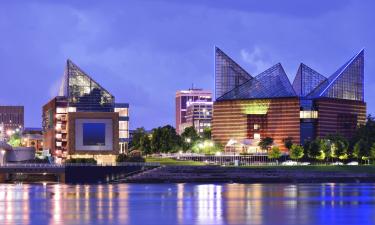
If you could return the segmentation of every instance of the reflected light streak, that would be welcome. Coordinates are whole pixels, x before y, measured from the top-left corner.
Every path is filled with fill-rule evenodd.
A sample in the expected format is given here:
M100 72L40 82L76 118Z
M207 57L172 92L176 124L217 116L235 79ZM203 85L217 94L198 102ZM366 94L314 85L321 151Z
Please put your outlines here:
M177 215L178 223L181 224L183 223L184 213L184 184L179 183L178 185L177 183Z
M198 185L197 189L198 193L198 208L197 206L198 214L198 223L201 224L220 224L222 223L221 200L222 202L221 195L221 186L211 185Z

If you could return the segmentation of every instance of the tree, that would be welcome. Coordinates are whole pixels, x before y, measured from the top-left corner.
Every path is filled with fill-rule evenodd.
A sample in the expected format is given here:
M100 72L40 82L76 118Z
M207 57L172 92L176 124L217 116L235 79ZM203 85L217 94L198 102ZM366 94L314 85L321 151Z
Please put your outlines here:
M140 148L141 144L140 143L142 137L146 135L147 135L145 130L142 126L141 128L137 128L134 132L133 134L132 141L130 143L130 147L137 149Z
M267 150L270 146L271 145L273 144L273 138L270 137L266 137L262 139L261 140L258 145L262 150Z
M211 128L209 127L205 127L203 131L202 138L205 139L211 139L211 134L212 136L211 132Z
M146 134L142 136L141 135L140 141L140 145L139 150L145 155L152 154L151 143L149 136Z
M318 141L320 148L321 152L325 154L324 155L326 159L331 158L331 144L329 140L323 139L318 139Z
M367 150L366 151L371 149L372 145L375 141L375 118L369 114L368 116L365 124L360 126L356 131L354 136L353 137L350 142L350 148L348 149L353 149L353 152L356 144L361 140L364 142L360 144L363 144L367 146L362 148ZM352 154L354 157L354 152Z
M364 157L369 157L370 155L370 149L368 149L368 145L365 140L361 139L354 145L353 152L353 156L358 159L362 159Z
M15 133L12 135L11 136L8 143L10 145L13 147L17 147L21 146L21 137L19 133L17 133L19 132Z
M316 159L320 156L321 156L322 152L321 154L319 140L315 140L310 142L307 150L308 157Z
M176 132L175 128L169 125L166 125L166 126L153 129L152 133L151 144L151 148L153 152L165 152L163 153L171 152L175 152L180 148L181 144L181 138Z
M372 160L375 160L375 142L374 142L371 147L370 151L370 155L369 155Z
M303 157L304 153L304 151L303 147L295 144L293 144L291 148L290 154L290 158L296 160L297 160Z
M187 127L181 135L182 143L182 147L184 151L191 149L193 145L194 145L197 140L199 140L199 136L194 127L192 125L191 127Z
M274 145L268 153L268 158L271 159L276 159L277 164L278 163L278 159L280 158L282 154L279 148L280 147L275 146Z
M339 134L334 134L332 135L327 135L326 139L327 139L330 141L331 145L331 157L334 158L338 158L343 159L347 158L347 152L349 145L348 140Z
M283 139L284 145L288 150L290 150L293 144L293 138L292 137L288 137Z

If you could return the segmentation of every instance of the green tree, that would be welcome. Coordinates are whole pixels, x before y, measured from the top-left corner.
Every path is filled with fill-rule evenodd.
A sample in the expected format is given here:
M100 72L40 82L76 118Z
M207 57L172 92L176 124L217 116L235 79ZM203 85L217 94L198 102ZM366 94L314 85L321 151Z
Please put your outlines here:
M171 152L175 152L180 148L181 144L181 138L176 132L175 128L169 125L166 125L166 126L153 129L152 133L151 144L151 148L153 152L165 152L163 153Z
M278 159L282 156L282 154L279 148L280 147L275 146L274 145L268 153L268 158L271 159L276 159L277 164L278 163Z
M350 142L350 146L349 150L354 150L355 145L361 140L364 142L360 144L366 145L366 147L362 147L368 151L371 149L372 145L375 141L375 118L369 114L366 120L366 123L357 128L357 129L354 136L353 137ZM354 157L354 152L348 152L351 153Z
M304 155L304 151L303 147L299 145L293 144L290 151L290 158L296 160L297 160L303 157Z
M147 134L143 134L145 135L141 136L140 141L140 145L139 149L142 153L143 155L147 155L152 154L151 143L149 136Z
M203 131L202 138L205 139L211 139L211 134L212 136L211 132L213 130L209 127L205 127Z
M19 133L17 133L19 132L15 133L12 135L11 136L8 143L10 145L13 147L20 147L21 145L21 137Z
M329 140L323 139L317 139L319 140L318 142L320 146L320 150L324 153L325 158L327 159L331 158L332 153L331 152L331 144Z
M369 157L370 155L370 149L368 149L368 145L365 140L361 139L354 145L353 152L353 156L354 158L361 159L365 157Z
M373 160L375 160L375 142L374 142L371 147L370 152L370 153L369 157Z
M293 144L293 138L292 137L288 137L283 139L284 145L288 150L290 150Z
M273 143L273 138L269 137L266 137L262 139L261 140L258 145L262 150L268 150L268 149Z
M137 128L134 132L133 134L132 141L130 143L130 147L135 148L133 149L137 149L140 148L141 144L141 138L146 135L147 135L145 130L142 126L141 128Z
M308 149L307 151L308 157L315 159L316 159L320 156L321 156L322 152L321 154L319 140L314 140L309 143Z
M338 134L334 134L332 135L328 135L325 139L329 140L331 144L331 157L334 158L338 158L343 159L347 157L347 153L349 145L349 143L347 139L342 136Z
M182 143L182 147L184 151L191 149L194 144L195 144L198 139L199 141L199 136L194 127L192 125L191 127L187 127L181 135Z

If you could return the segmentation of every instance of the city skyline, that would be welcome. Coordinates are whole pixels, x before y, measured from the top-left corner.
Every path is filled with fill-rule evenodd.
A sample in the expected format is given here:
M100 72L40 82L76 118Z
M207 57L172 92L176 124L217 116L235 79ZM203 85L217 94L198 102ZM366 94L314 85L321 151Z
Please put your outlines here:
M37 1L1 3L0 16L5 23L0 23L0 28L7 31L0 39L2 43L0 54L0 65L3 69L2 74L3 94L0 98L0 105L25 105L25 127L41 127L42 105L56 95L66 59L70 58L116 96L118 101L130 103L131 129L143 126L147 129L168 124L174 125L174 96L176 91L189 88L193 82L196 87L214 91L214 46L218 46L226 52L248 72L255 75L280 62L283 66L290 81L294 79L298 65L303 62L321 74L331 74L354 53L365 47L366 54L365 75L365 96L368 106L368 113L375 112L374 96L370 87L374 85L375 79L371 74L375 73L374 58L375 46L370 40L374 33L370 28L371 23L375 18L371 11L372 2L368 1L357 2L353 1L331 1L323 8L318 8L319 2L307 3L298 2L257 4L239 1L235 5L228 1L220 1L215 4L208 1L183 3L161 1L144 1L140 4L133 1L120 2L114 1L110 4L95 2L86 8L87 4L70 2L56 3ZM134 18L139 22L136 26L133 22ZM153 97L158 93L158 98Z

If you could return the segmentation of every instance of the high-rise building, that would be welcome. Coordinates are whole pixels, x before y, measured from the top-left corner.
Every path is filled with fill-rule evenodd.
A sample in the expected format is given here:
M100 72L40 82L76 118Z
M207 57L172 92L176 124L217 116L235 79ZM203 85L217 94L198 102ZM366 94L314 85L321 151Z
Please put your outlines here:
M187 127L193 126L199 134L203 133L205 128L211 128L212 112L213 101L205 102L207 101L196 101L194 102L188 102L187 106L186 117L186 122L182 124L181 125L182 130Z
M44 148L49 149L52 155L58 160L63 160L67 158L93 157L100 162L114 162L116 154L127 151L129 119L128 111L129 105L115 103L115 97L95 81L70 60L67 60L65 71L58 95L43 106L43 114Z
M193 108L195 107L191 104L194 102L212 102L212 95L211 91L200 89L190 88L192 89L185 90L181 90L176 92L176 130L180 135L184 130L185 127L186 129L187 115L188 107L190 104ZM204 106L205 103L200 104ZM203 110L203 107L199 107L197 108L202 108Z
M18 130L19 131L23 129L24 127L24 106L0 106L0 132L1 132L5 133L3 135L4 137L9 136Z
M214 140L223 144L229 149L237 151L254 152L260 151L257 145L261 138L270 137L274 139L274 144L285 150L283 138L291 137L294 143L302 144L306 141L332 134L338 133L348 138L352 136L358 126L365 123L366 115L366 104L364 100L364 51L362 50L348 61L329 77L324 76L304 64L300 65L293 83L290 82L280 62L256 76L250 75L221 50L216 47L215 56L215 97L212 126L212 136Z

